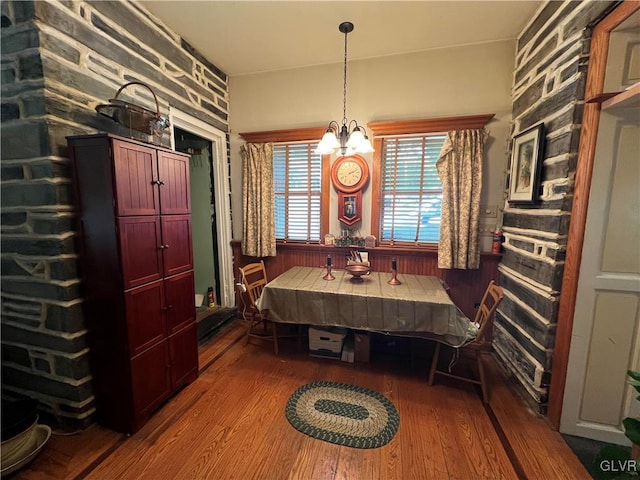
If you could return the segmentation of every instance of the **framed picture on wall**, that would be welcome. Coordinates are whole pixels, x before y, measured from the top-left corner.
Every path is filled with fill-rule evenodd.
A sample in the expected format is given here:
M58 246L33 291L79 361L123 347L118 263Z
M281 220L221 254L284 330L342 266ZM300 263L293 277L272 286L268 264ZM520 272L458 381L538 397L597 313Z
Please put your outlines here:
M544 153L544 143L545 133L544 124L540 123L515 136L513 142L511 156L509 191L508 201L512 203L531 204L537 202L538 192L540 182L542 162Z

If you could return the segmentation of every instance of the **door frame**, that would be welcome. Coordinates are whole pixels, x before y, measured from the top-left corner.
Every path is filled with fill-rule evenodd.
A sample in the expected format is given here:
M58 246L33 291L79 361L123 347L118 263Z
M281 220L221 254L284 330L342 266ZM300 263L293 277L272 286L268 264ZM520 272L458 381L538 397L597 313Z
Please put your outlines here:
M235 307L235 298L233 264L233 257L231 245L232 236L230 196L227 142L227 137L226 133L190 115L171 106L169 106L169 119L171 125L199 136L212 142L213 149L213 169L214 179L213 190L216 212L216 227L218 247L218 265L220 280L220 287L221 297L218 302L223 306L228 307ZM171 147L175 150L175 140L172 134L171 139Z
M549 395L548 418L555 429L559 429L562 411L577 294L591 184L600 116L600 102L588 102L603 92L609 45L610 33L640 7L639 2L625 1L616 8L599 23L594 28L592 37L585 95L585 103L578 154L571 219L568 236L566 256L559 307L557 328Z

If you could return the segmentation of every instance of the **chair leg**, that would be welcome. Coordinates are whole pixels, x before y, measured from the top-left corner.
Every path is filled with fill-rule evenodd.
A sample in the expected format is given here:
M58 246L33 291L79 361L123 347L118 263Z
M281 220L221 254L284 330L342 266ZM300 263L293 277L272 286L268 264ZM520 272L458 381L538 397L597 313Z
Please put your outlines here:
M476 352L477 359L478 369L481 385L483 398L483 403L489 403L488 388L486 381L481 352Z
M430 370L429 378L428 383L429 385L433 385L439 357L441 345L439 342L436 342L436 346Z
M247 345L249 340L250 334L255 323L255 317L252 313L250 322L249 323L246 334L245 335L244 346L246 346Z

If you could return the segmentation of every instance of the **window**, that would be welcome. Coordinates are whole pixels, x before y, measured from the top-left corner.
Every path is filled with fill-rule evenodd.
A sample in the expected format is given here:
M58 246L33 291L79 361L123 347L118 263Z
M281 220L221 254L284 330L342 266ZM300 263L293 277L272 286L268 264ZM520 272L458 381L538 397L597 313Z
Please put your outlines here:
M294 143L274 144L273 152L276 240L320 241L321 235L322 166L322 156L312 153L318 143L303 142L305 143Z
M439 240L442 193L442 188L436 168L437 161L448 131L483 128L494 114L401 121L371 122L367 125L374 132L374 165L372 177L371 230L378 238L380 243L388 245L392 244L426 246L437 244Z
M294 241L317 242L328 232L329 218L329 201L330 177L321 173L329 171L330 155L319 156L312 153L325 131L327 126L239 133L247 143L273 143L273 155L275 206L276 241Z
M446 136L444 133L436 134L389 137L382 139L381 164L381 185L380 228L379 237L381 242L437 243L439 238L442 194L442 186L435 166Z

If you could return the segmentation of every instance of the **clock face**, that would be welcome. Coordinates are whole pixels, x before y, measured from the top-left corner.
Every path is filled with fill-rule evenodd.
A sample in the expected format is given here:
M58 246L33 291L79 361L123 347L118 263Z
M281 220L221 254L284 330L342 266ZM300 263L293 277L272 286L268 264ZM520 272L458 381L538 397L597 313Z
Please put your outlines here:
M331 168L331 180L338 191L349 193L353 193L363 188L367 183L369 176L368 165L365 159L358 155L351 155L338 158L333 164Z
M340 182L345 186L350 187L357 184L361 180L363 173L361 166L357 163L353 161L344 161L339 167L337 171L337 177Z

